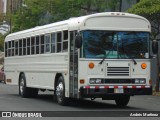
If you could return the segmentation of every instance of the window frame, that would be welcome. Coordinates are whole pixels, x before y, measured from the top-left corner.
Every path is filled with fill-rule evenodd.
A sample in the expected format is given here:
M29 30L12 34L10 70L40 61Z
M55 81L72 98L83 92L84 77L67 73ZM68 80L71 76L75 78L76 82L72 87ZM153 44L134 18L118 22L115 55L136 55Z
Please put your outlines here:
M10 44L12 44L11 48L12 54L11 56L15 56L15 44L14 40L10 41L13 43Z
M30 46L31 50L31 55L35 55L35 36L31 36L31 48Z
M23 41L22 45L23 49L23 56L27 55L27 38L23 38L22 41Z
M44 41L45 47L43 48L45 48L44 52L47 53L51 53L51 34L45 34ZM48 47L50 48L47 48ZM47 49L48 49L48 50L47 51Z
M68 52L68 48L69 48L68 45L69 46L68 42L69 36L69 31L67 30L63 30L63 38L62 43L63 41L62 46L62 52ZM66 49L64 49L65 45L64 47L65 44L63 43L67 43L67 47ZM67 32L67 37L66 35ZM66 32L66 33L65 34L65 32Z
M62 43L63 43L62 38L63 40L62 36L63 38L62 31L57 31L56 35L57 33L56 44L57 47L56 48L56 53L58 53L62 52L62 46L63 48ZM60 42L59 39L59 34L61 35L60 38ZM59 49L59 47L60 47L60 48Z
M40 35L40 54L44 54L45 53L45 34L42 34ZM42 43L42 38L43 38L43 43ZM43 49L42 48L43 47ZM44 50L42 51L42 50Z
M57 36L56 32L52 32L51 35L51 53L56 53L57 51L56 52L57 48L56 44L57 42ZM52 38L54 34L54 44L53 41L52 42L53 39ZM53 49L53 45L54 47L54 51L52 51Z
M5 57L8 57L8 42L9 41L5 42Z
M27 37L26 40L26 46L27 50L26 51L26 55L31 55L31 37Z
M40 54L40 35L37 35L35 36L35 54ZM38 40L38 43L37 40ZM37 48L39 48L37 49ZM38 39L37 38L38 38ZM37 50L38 50L38 51Z
M12 55L12 41L8 41L8 50L7 48L8 52L8 57L11 57Z
M14 41L15 45L15 56L19 56L19 40L16 40Z

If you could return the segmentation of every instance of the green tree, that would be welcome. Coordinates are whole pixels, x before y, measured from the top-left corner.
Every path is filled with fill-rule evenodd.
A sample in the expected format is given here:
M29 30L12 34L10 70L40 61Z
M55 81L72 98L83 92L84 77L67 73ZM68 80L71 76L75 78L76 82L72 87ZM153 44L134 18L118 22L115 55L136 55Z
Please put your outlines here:
M3 51L4 49L4 37L0 32L0 51Z
M13 28L13 32L19 31L21 30L28 29L33 27L42 25L57 21L61 18L62 15L65 19L65 16L60 14L64 14L64 10L65 12L67 8L66 7L64 4L67 4L64 1L65 0L55 0L57 1L49 0L24 0L24 2L25 4L20 7L15 13L14 12L12 18ZM59 14L55 14L57 13L58 10L59 12ZM68 15L67 13L66 15ZM64 7L61 7L62 6Z
M141 1L128 10L128 12L141 15L145 17L151 22L152 30L152 39L154 39L158 38L158 36L160 33L160 0L139 0Z
M75 17L93 13L107 11L109 8L111 11L115 11L115 10L119 4L119 0L76 0L45 0L45 3L44 0L24 0L25 5L21 5L21 9L20 7L13 15L12 21L13 25L13 32L22 30L30 28L37 26L59 21L71 18L71 17Z
M140 2L135 5L130 9L129 8L128 12L141 15L145 17L151 22L152 32L152 39L160 39L160 0L140 0ZM156 85L155 89L157 93L159 90L159 82L160 84L159 79L159 56L157 53L157 67L158 73L157 71Z
M0 32L0 51L3 51L4 47L4 37ZM1 25L3 25L3 22L5 18L4 14L0 14L0 29L3 29Z
M43 11L41 6L40 5L40 4L42 0L37 0L33 0L34 2L33 1L31 5L30 0L26 0L26 6L23 6L18 9L17 10L16 12L12 14L12 30L13 32L22 30L34 27L34 26L38 26L38 21L37 23L38 19L39 21L40 13L42 14ZM37 5L35 4L38 3ZM39 1L39 3L37 2Z

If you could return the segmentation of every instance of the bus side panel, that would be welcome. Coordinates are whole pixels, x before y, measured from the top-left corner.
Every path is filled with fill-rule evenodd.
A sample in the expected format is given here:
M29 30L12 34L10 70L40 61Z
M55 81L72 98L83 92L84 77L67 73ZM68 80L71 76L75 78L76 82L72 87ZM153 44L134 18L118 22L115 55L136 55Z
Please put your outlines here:
M17 70L18 65L14 64L14 61L11 59L6 59L5 57L4 67L5 65L4 70L6 77L6 84L17 85L18 85L19 76L19 72Z
M6 77L6 84L14 85L18 85L18 82L19 76L16 72L12 72L7 70L5 73Z
M45 55L34 56L26 57L18 57L13 59L7 58L5 62L5 66L7 79L12 79L12 82L8 83L14 84L18 84L19 77L20 73L24 73L26 78L26 82L28 87L32 87L46 89L54 89L54 85L55 75L58 73L63 73L61 74L67 73L67 65L66 56L68 56L68 54L58 53L60 54L54 55L49 55L51 54ZM9 63L11 64L8 64Z
M54 81L55 75L56 73L49 72L49 73L42 72L36 71L38 72L34 71L36 72L25 72L26 80L28 88L29 87L35 88L48 89L53 90L54 88Z

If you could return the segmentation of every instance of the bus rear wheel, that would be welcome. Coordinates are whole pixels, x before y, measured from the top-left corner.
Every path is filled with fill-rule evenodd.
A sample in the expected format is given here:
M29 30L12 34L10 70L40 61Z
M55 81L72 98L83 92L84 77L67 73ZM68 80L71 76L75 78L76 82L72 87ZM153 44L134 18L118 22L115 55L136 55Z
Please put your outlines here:
M32 88L26 87L26 79L24 74L23 73L20 77L19 82L19 94L20 96L25 98L30 97L36 97L38 94L38 89L34 88Z
M122 107L126 107L129 102L130 98L130 96L118 96L120 97L116 97L115 101L117 105L117 106Z
M55 91L56 95L56 99L58 103L58 104L63 105L67 105L68 101L68 100L65 96L65 86L63 77L61 75L61 78L60 76L56 85L56 93Z

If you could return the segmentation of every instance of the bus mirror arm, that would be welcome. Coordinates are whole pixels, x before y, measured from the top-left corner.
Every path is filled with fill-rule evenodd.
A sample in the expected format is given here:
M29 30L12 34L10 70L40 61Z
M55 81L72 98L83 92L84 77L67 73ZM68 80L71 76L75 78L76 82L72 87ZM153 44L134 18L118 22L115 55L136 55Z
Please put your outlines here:
M152 50L153 54L157 54L158 52L158 44L157 40L153 40L152 43Z
M82 44L82 36L79 34L77 34L75 40L75 44L77 48L81 48Z

